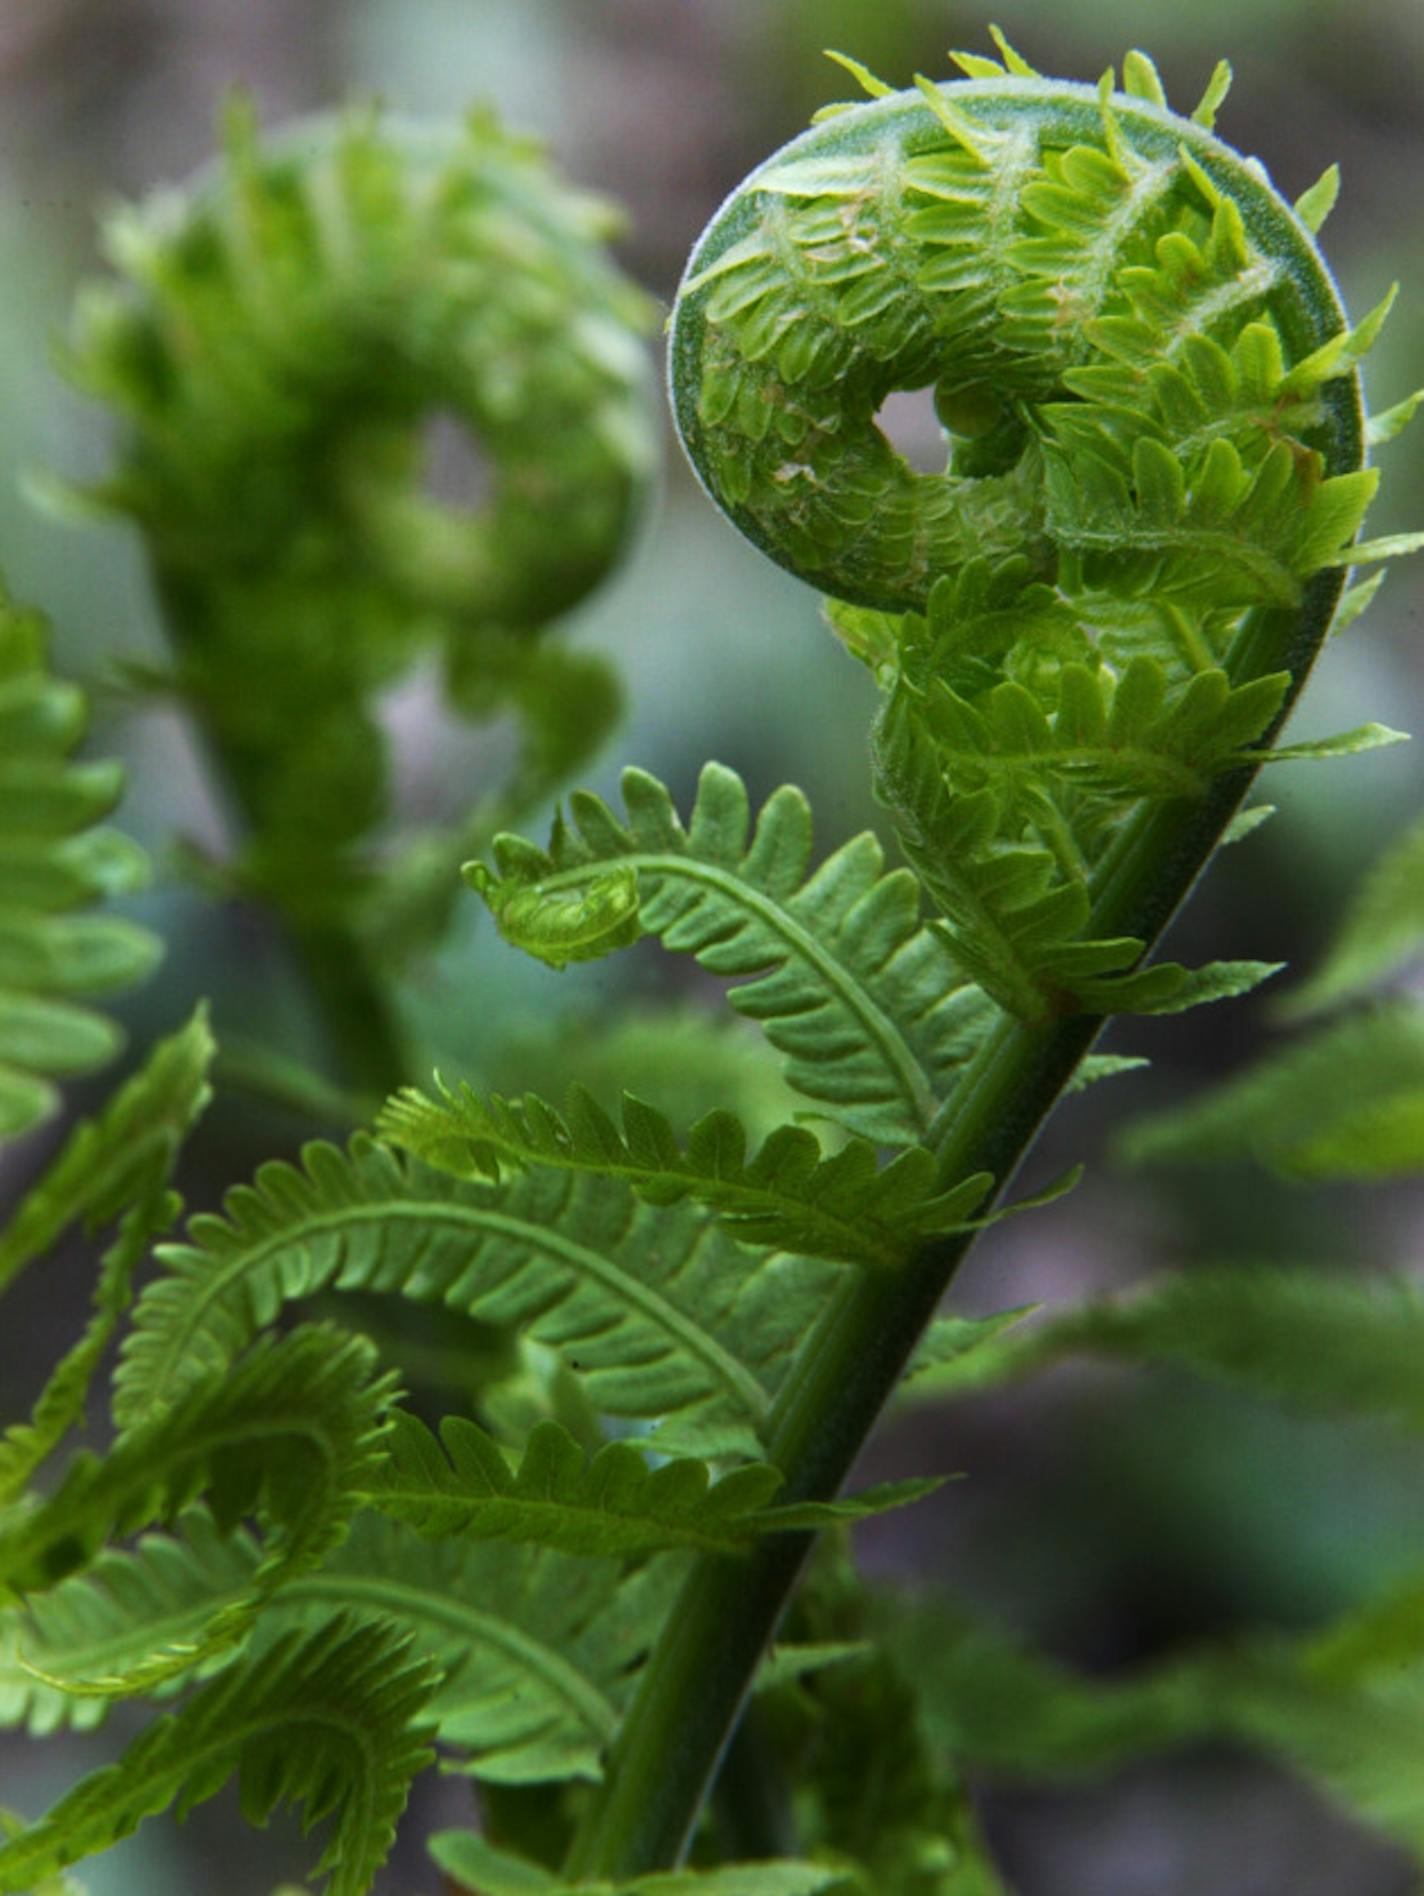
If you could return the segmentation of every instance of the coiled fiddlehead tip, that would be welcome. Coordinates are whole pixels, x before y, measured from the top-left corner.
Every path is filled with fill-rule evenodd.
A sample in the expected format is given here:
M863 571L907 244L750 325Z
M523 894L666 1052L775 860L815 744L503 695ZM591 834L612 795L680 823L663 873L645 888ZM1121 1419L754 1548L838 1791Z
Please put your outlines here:
M671 381L680 432L700 478L732 521L773 559L838 599L889 611L924 610L937 581L959 578L974 560L1024 560L1024 581L1227 609L1293 604L1309 574L1340 559L1369 498L1356 361L1371 337L1369 322L1352 335L1312 233L1328 204L1304 200L1297 216L1257 165L1230 150L1210 129L1231 75L1223 61L1192 119L1172 114L1151 60L1130 54L1121 91L1041 78L996 34L1003 60L956 54L966 78L894 93L849 60L870 101L832 112L756 170L722 207L695 249L673 313ZM880 431L876 414L889 392L930 388L948 441L944 473L916 473Z
M449 129L394 121L367 107L299 124L273 139L260 139L251 106L239 98L225 112L225 156L183 191L165 193L110 220L106 248L121 280L92 288L80 304L69 354L74 377L119 414L119 466L98 497L141 523L185 638L250 637L256 612L335 626L348 674L387 668L417 638L469 626L533 630L574 604L606 575L620 553L653 464L655 439L644 336L653 312L601 248L615 222L607 206L555 179L533 143L506 135L487 112ZM467 437L489 471L489 496L469 506L445 504L426 483L427 428L437 417Z

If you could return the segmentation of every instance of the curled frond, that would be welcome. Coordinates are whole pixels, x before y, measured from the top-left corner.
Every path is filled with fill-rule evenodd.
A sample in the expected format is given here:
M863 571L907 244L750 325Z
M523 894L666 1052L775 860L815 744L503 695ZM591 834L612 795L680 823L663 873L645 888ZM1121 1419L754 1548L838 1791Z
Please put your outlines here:
M811 809L800 791L784 785L763 804L754 824L742 779L721 765L706 766L686 825L658 780L638 770L623 773L624 819L595 797L578 793L543 851L515 837L495 842L496 877L477 864L466 871L511 942L547 960L568 958L571 937L584 955L608 951L647 931L720 976L752 977L729 990L731 1005L759 1022L772 1045L785 1055L787 1081L854 1133L886 1144L913 1144L924 1135L958 1069L982 1037L991 1010L961 976L943 941L920 921L920 894L906 869L886 871L881 846L868 831L842 846L813 870Z

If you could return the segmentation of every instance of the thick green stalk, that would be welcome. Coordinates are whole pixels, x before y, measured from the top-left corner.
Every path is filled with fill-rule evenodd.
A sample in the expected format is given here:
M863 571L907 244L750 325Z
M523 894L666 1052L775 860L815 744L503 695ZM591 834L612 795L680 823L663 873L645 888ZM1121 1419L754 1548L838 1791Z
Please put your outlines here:
M693 1569L655 1648L565 1868L571 1876L631 1876L680 1862L762 1655L782 1616L811 1545L811 1536L772 1536L748 1560L705 1559ZM770 1419L766 1454L786 1475L785 1500L827 1499L837 1493L975 1236L957 1232L925 1243L898 1274L867 1273L853 1278L802 1351ZM955 1096L958 1108L940 1154L947 1179L987 1169L1004 1189L1102 1024L1081 1013L1045 1027L1029 1027L1005 1016L966 1071ZM1096 877L1091 932L1156 941L1208 862L1255 773L1243 770L1222 779L1202 802L1156 804L1133 822ZM1342 586L1340 573L1322 573L1309 583L1301 611L1255 613L1246 625L1229 668L1238 681L1280 668L1292 671L1292 702L1327 631Z

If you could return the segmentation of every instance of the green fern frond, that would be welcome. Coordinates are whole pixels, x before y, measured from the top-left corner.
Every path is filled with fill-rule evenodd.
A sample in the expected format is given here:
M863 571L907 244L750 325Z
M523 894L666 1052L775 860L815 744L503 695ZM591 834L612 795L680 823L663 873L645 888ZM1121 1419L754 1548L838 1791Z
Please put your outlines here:
M1023 1310L977 1321L944 1318L929 1330L904 1391L910 1398L948 1396L998 1386L1077 1354L1179 1367L1309 1411L1387 1416L1413 1429L1424 1428L1424 1399L1417 1368L1424 1345L1424 1304L1416 1287L1403 1280L1358 1279L1319 1271L1245 1266L1194 1269L1115 1297L1088 1302L1023 1323Z
M1346 908L1318 969L1281 1004L1281 1014L1295 1018L1322 1011L1364 994L1424 952L1424 822L1409 827L1374 864Z
M118 1761L87 1777L29 1829L0 1845L0 1891L28 1892L38 1880L111 1845L175 1802L182 1813L214 1795L231 1776L239 1780L244 1816L261 1826L280 1804L304 1805L308 1825L331 1817L335 1829L315 1872L329 1872L328 1896L364 1896L389 1851L412 1778L432 1760L424 1735L417 1726L435 1682L430 1666L410 1659L404 1642L376 1623L338 1619L310 1638L289 1637L254 1660L239 1662L141 1735Z
M624 822L592 795L576 795L545 852L510 836L495 842L496 877L479 864L465 872L492 910L506 939L557 965L577 955L608 952L647 931L722 977L759 977L729 990L731 1006L756 1020L786 1060L786 1080L852 1132L881 1143L912 1144L923 1137L948 1086L986 1027L983 999L964 984L940 939L920 922L918 892L908 871L885 871L881 847L868 832L844 845L812 872L812 814L801 792L784 785L761 808L752 831L746 787L730 769L706 766L686 827L663 786L643 771L623 773Z
M24 1132L51 1116L58 1106L56 1079L102 1066L119 1048L121 1036L113 1022L85 1004L86 998L135 982L151 972L159 952L154 936L128 921L88 912L103 896L140 887L147 871L143 854L123 837L97 826L120 797L123 771L115 764L76 764L69 761L87 722L83 695L48 674L46 629L39 616L20 611L0 595L0 951L0 1142Z
M358 1136L347 1155L328 1145L307 1146L302 1170L274 1163L227 1197L224 1216L193 1219L186 1244L159 1250L164 1271L141 1295L115 1379L115 1416L127 1428L172 1405L187 1389L219 1376L285 1302L327 1290L375 1291L445 1306L482 1321L515 1326L574 1365L594 1406L608 1415L660 1420L658 1446L703 1455L755 1454L771 1402L795 1348L827 1299L837 1275L833 1267L790 1256L758 1254L737 1243L695 1206L645 1206L622 1181L535 1169L504 1184L454 1183Z
M80 1454L53 1495L34 1506L13 1508L0 1517L0 1583L20 1592L43 1590L87 1562L105 1539L173 1519L202 1493L221 1526L258 1511L272 1527L270 1574L298 1569L320 1558L344 1530L356 1505L355 1495L377 1466L392 1380L373 1376L374 1352L363 1340L309 1325L281 1339L262 1338L222 1380L195 1385L155 1420L131 1428L105 1457Z
M1180 1107L1143 1119L1124 1136L1121 1149L1134 1162L1253 1161L1292 1179L1374 1180L1410 1176L1424 1169L1424 1010L1406 1000L1349 1016L1257 1061L1246 1071Z
M1171 1012L1244 993L1277 970L1271 963L1215 963L1193 972L1170 962L1131 971L1144 945L1134 938L1083 939L1091 904L1085 876L1063 876L1060 861L1047 843L1029 840L999 842L999 789L995 784L960 795L950 792L938 743L908 692L894 693L875 728L877 787L893 813L902 848L944 917L940 924L955 960L1000 1004L1024 1020L1040 1023L1065 1012Z
M598 1777L639 1660L661 1624L682 1567L667 1561L640 1566L495 1543L429 1542L395 1521L364 1514L319 1567L288 1575L269 1595L244 1652L259 1652L276 1638L314 1634L340 1614L376 1619L410 1641L411 1654L434 1666L440 1680L428 1711L442 1743L460 1750L459 1768L493 1782L524 1783ZM133 1679L154 1652L188 1652L204 1670L234 1664L234 1649L210 1650L210 1628L232 1617L251 1598L263 1559L262 1547L243 1528L224 1535L201 1506L183 1515L178 1534L146 1534L131 1552L107 1550L90 1568L5 1614L0 1629L0 1724L27 1723L36 1734L97 1723L111 1702L86 1689L95 1679Z
M941 1191L934 1160L924 1148L911 1147L882 1168L870 1143L855 1139L827 1158L813 1135L800 1127L780 1127L749 1159L744 1129L730 1113L715 1113L696 1123L681 1146L666 1119L645 1103L625 1094L622 1129L581 1089L571 1088L564 1117L533 1095L518 1103L480 1096L465 1084L442 1088L439 1103L409 1088L387 1103L377 1121L377 1135L458 1178L496 1174L501 1167L547 1166L625 1180L653 1204L669 1204L689 1196L714 1208L739 1239L831 1260L893 1269L920 1235L955 1227L972 1214L993 1183L981 1173Z
M105 1224L155 1183L167 1179L177 1148L212 1096L208 1076L215 1050L205 1007L200 1006L183 1029L158 1043L143 1067L107 1101L95 1119L81 1121L0 1231L0 1291L27 1265L49 1248L70 1224L81 1221L91 1229Z
M0 1286L72 1221L82 1216L91 1228L123 1213L117 1235L101 1260L87 1329L51 1372L26 1422L12 1425L0 1439L0 1503L11 1498L81 1416L91 1380L129 1304L133 1277L152 1243L177 1218L182 1202L165 1188L180 1142L210 1097L207 1074L214 1047L201 1009L182 1032L158 1044L142 1071L129 1082L93 1122L82 1122L27 1196L0 1237Z
M822 1896L865 1896L866 1886L855 1872L842 1866L801 1863L786 1859L760 1863L741 1863L709 1869L662 1872L631 1879L580 1881L576 1886L528 1859L494 1847L474 1831L449 1831L436 1834L429 1846L434 1860L457 1887L482 1896Z
M493 1439L473 1423L452 1415L442 1423L439 1441L413 1415L397 1410L378 1477L364 1492L366 1502L429 1537L504 1540L550 1546L578 1556L625 1557L683 1548L720 1553L747 1551L762 1533L811 1530L862 1519L925 1497L941 1484L933 1479L890 1484L833 1502L770 1506L783 1478L767 1462L750 1462L712 1481L705 1462L684 1457L651 1468L636 1447L612 1442L589 1458L566 1430L550 1420L535 1426L516 1470Z

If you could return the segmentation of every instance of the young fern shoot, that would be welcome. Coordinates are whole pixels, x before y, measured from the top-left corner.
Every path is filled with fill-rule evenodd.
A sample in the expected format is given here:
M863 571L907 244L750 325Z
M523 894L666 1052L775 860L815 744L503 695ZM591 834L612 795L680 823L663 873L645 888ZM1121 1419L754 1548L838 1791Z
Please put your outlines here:
M372 1887L412 1776L433 1754L481 1781L484 1833L448 1832L432 1848L453 1889L662 1896L990 1896L999 1883L907 1670L833 1545L773 1648L817 1533L920 1497L929 1480L837 1497L887 1399L1004 1381L1071 1349L1138 1354L1301 1393L1297 1340L1347 1325L1351 1359L1322 1396L1352 1402L1387 1358L1374 1406L1417 1417L1393 1305L1207 1280L1039 1330L934 1317L946 1286L1062 1091L1132 1063L1089 1052L1104 1019L1237 996L1274 970L1245 960L1188 969L1150 956L1265 762L1393 742L1374 724L1310 746L1275 741L1341 603L1347 571L1417 544L1356 539L1377 482L1365 450L1409 419L1409 401L1366 426L1359 370L1385 309L1351 327L1315 241L1333 174L1293 206L1213 131L1226 68L1190 119L1173 114L1143 54L1095 87L1042 78L997 35L1002 59L958 56L965 78L895 92L848 61L871 98L829 112L737 189L695 249L672 316L672 389L680 433L711 497L759 548L826 594L830 624L880 688L870 762L906 863L863 834L815 864L807 799L784 786L755 814L736 774L709 764L688 814L644 771L625 773L622 811L578 794L545 846L505 833L465 873L507 940L557 969L654 937L731 982L730 1005L760 1025L808 1113L757 1141L725 1110L691 1125L628 1092L616 1114L578 1087L561 1108L456 1082L394 1094L369 1135L269 1165L155 1254L112 1379L115 1443L36 1495L10 1498L66 1431L127 1298L135 1251L172 1222L166 1168L206 1095L208 1033L196 1020L75 1144L108 1164L130 1128L144 1162L111 1178L101 1208L125 1222L90 1335L0 1473L0 1717L50 1731L162 1689L165 1709L120 1758L0 1844L0 1892L34 1888L176 1800L185 1809L235 1775L256 1822L285 1798L334 1823L320 1867L338 1896ZM477 125L453 148L351 122L259 161L239 127L230 170L167 235L134 225L124 252L138 291L90 310L86 361L131 401L130 455L111 499L145 518L184 677L240 788L273 900L342 951L361 934L347 882L371 802L348 782L315 880L298 797L312 700L355 721L324 788L366 776L369 693L424 639L539 705L538 666L509 668L527 630L600 573L636 487L626 326L562 322L591 285L608 321L627 316L626 293L547 222L529 159ZM475 233L508 235L517 209L545 263L542 340L581 390L566 467L573 577L545 565L521 479L468 542L411 489L412 424L435 391L492 428L486 305L468 304ZM168 422L217 400L242 356L217 350L233 285L278 353L252 359L263 409L287 414L286 346L321 367L345 260L384 320L469 331L470 381L453 390L402 329L391 411L295 426L293 458L262 461L240 425L205 437L198 467L168 461ZM1327 1741L1341 1695L1328 1643L1260 1654L1218 1717L1220 1660L1125 1693L1144 1744L1225 1729L1347 1781ZM477 1415L417 1420L373 1343L336 1322L344 1294L421 1304L500 1338L464 1375ZM1116 1703L962 1630L937 1642L936 1670L1044 1708L1014 1725L1030 1755L1053 1759L1057 1707L1111 1752ZM317 469L329 532L297 533L259 573L209 503L251 478L278 511ZM929 387L946 432L944 471L911 470L876 422L887 393ZM89 1209L71 1156L14 1220L16 1258ZM417 307L394 307L417 242L383 222L400 193L443 238ZM260 702L227 696L257 606L281 688ZM160 348L180 307L213 350L187 382ZM781 1744L809 1763L790 1817L774 1805ZM1356 1729L1388 1743L1390 1706L1350 1699ZM795 1690L793 1719L762 1727L755 1695ZM1014 1747L966 1719L965 1757ZM274 1334L290 1305L318 1297L323 1319ZM290 338L273 285L307 288ZM1246 1313L1250 1364L1219 1333ZM392 1050L367 1045L355 1064L374 1079ZM337 352L364 392L370 359Z

